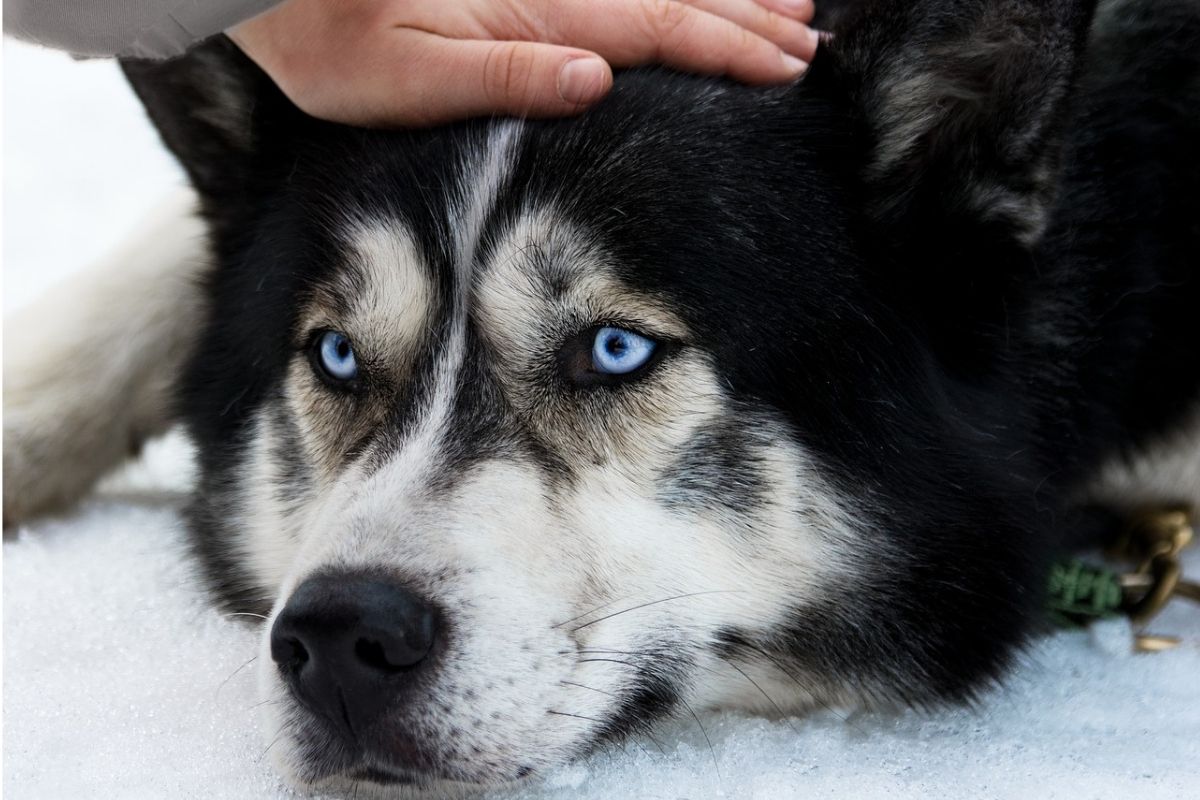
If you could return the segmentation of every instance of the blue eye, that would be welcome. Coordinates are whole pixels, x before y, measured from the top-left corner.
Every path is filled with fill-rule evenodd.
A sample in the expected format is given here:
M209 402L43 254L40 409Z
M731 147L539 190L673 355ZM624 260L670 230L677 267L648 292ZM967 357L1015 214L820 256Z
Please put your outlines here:
M645 365L653 355L658 343L648 338L624 329L613 327L603 327L596 332L592 348L592 365L594 370L600 373L616 375L622 375L630 373Z
M342 382L353 380L358 374L358 365L349 339L344 334L333 331L327 331L321 335L317 343L317 359L321 368L331 380Z

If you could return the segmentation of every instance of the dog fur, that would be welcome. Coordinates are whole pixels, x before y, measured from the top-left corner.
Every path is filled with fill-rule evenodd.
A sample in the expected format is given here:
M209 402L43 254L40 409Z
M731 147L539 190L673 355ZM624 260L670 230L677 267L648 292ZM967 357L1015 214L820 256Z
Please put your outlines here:
M1200 219L1193 213L1200 131L1200 11L1188 1L1086 3L1073 0L878 1L850 6L806 77L793 87L756 89L653 69L622 73L609 99L578 120L477 120L433 131L359 132L300 115L227 40L213 40L172 63L127 62L131 81L197 190L212 260L198 259L190 227L155 235L165 246L110 265L68 291L84 306L53 338L55 358L13 359L5 364L5 518L68 503L137 444L179 417L197 442L201 474L190 516L195 552L219 603L275 619L297 586L315 574L384 574L434 602L447 625L427 668L371 728L349 739L294 699L264 643L259 675L275 763L298 783L492 784L536 774L672 714L715 706L788 714L819 704L922 705L966 700L998 678L1038 623L1042 584L1053 555L1099 536L1097 527L1146 502L1200 502L1200 372L1195 325L1200 304ZM633 381L576 380L576 365L597 325L627 326L660 342L654 362ZM355 386L331 386L312 365L314 334L345 332L363 368ZM39 310L21 328L42 333L55 315Z

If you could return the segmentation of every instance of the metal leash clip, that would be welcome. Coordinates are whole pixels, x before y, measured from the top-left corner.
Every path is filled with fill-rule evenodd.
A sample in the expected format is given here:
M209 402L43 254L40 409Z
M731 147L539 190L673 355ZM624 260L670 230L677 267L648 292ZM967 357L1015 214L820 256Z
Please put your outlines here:
M1136 629L1134 648L1136 652L1157 652L1173 648L1181 642L1178 637L1159 635L1146 632L1145 628L1171 600L1180 597L1200 603L1200 583L1184 580L1180 560L1180 552L1194 540L1193 512L1190 507L1180 506L1146 510L1134 515L1126 532L1110 551L1112 557L1137 563L1137 568L1132 572L1121 575L1119 581L1122 591L1121 610L1130 617Z

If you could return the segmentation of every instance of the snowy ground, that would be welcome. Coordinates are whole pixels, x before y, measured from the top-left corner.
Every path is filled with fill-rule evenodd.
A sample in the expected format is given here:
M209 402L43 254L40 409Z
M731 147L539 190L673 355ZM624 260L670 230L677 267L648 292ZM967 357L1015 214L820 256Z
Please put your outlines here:
M256 728L253 666L256 632L208 608L184 559L178 511L192 472L186 441L170 437L75 513L33 522L4 544L4 793L9 798L265 798L291 796L260 757L266 745ZM1155 656L1130 656L1128 627L1119 622L1046 640L1033 649L1005 689L990 695L978 710L893 716L828 714L777 722L731 716L705 716L711 751L694 722L666 728L651 740L637 741L551 775L542 783L496 797L549 798L816 798L820 797L1087 798L1200 798L1200 612L1178 603L1154 628L1187 636L1183 648ZM77 64L60 56L5 42L4 308L11 310L113 245L180 180L110 63ZM1200 550L1192 551L1188 569L1200 575Z

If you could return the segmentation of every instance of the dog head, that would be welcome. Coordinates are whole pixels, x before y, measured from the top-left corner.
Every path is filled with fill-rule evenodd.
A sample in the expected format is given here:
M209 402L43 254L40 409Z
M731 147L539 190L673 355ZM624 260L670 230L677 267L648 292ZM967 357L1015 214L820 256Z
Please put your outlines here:
M1040 235L1054 187L1056 143L1088 15L1076 2L975 2L874 4L851 18L797 86L761 90L654 70L625 72L600 107L575 120L475 121L432 131L362 132L303 117L224 39L171 63L126 63L133 84L198 190L213 232L212 310L183 388L183 410L200 449L202 479L192 517L197 551L220 598L238 609L268 613L260 675L275 759L297 781L498 782L540 772L674 712L720 705L780 714L825 702L922 703L963 698L1002 670L1036 603L1040 525L1024 502L1038 473L1015 448L1025 422L1019 397L999 408L987 390L1004 361L993 344L994 288Z

